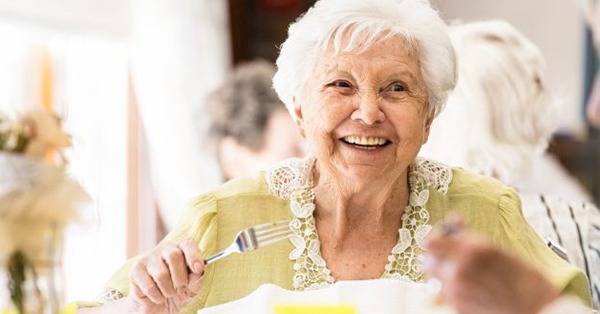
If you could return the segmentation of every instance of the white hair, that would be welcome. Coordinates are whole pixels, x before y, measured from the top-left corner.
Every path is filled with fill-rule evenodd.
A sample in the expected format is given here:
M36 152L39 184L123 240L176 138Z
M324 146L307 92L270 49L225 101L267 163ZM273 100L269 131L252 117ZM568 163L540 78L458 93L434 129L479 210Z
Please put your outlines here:
M494 176L507 183L513 184L522 174L526 174L531 161L547 148L548 141L558 124L557 103L550 95L544 83L543 74L545 63L543 56L537 47L511 25L502 21L489 21L470 23L451 27L451 36L458 58L459 79L456 88L449 98L447 110L439 116L433 124L429 141L423 148L421 155L437 159L473 170L483 174Z
M282 45L277 62L277 71L273 80L275 89L295 120L294 102L301 94L306 83L310 78L322 51L331 46L336 53L367 49L378 40L400 35L418 53L422 75L427 88L429 111L435 116L441 111L448 95L456 83L456 65L455 54L448 33L447 26L426 0L320 0L300 18L289 27L288 38Z

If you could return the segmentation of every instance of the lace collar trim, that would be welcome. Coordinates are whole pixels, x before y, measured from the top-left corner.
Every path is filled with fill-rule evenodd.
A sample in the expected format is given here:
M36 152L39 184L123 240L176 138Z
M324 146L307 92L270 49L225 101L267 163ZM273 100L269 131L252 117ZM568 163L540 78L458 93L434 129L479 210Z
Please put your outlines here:
M266 173L266 181L270 192L274 195L290 201L290 208L294 217L291 221L289 226L294 235L289 240L295 248L290 252L289 257L294 263L293 287L297 290L315 289L332 284L335 280L321 255L319 242L313 214L315 207L315 196L312 190L312 171L315 161L314 157L304 159L288 159ZM381 278L393 278L410 281L421 281L423 277L417 258L421 254L423 240L428 235L432 228L428 223L430 217L426 207L429 198L430 188L445 195L452 180L452 170L445 165L425 159L417 158L410 168L409 175L410 196L409 203L402 217L402 226L399 230L399 240L388 256L388 260Z

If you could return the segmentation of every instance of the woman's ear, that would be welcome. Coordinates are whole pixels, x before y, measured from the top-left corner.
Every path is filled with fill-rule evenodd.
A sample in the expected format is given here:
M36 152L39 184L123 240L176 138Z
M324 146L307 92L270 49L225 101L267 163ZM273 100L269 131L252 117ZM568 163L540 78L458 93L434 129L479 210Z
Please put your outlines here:
M300 103L298 102L296 97L293 97L293 108L295 116L294 120L298 128L301 138L305 138L304 122L303 117L302 109Z

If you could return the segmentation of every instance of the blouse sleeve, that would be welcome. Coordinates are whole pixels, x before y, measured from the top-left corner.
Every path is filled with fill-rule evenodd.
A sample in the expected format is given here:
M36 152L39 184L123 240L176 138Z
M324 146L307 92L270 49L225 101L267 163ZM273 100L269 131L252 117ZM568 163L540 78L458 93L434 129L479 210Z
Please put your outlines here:
M507 188L500 197L498 204L500 216L499 223L499 229L497 233L494 237L499 244L506 247L516 253L542 271L555 286L564 294L578 296L586 305L591 306L591 298L587 279L583 272L568 263L562 259L546 246L544 242L526 221L521 210L521 202L516 192L512 189Z
M188 205L182 218L175 229L166 236L161 242L172 242L177 243L189 239L199 244L200 252L211 252L215 251L216 239L216 229L217 225L216 221L217 205L216 198L211 194L206 194L195 199ZM132 267L143 255L140 255L130 259L120 268L116 271L106 284L102 299L106 301L126 296L129 291L129 274Z

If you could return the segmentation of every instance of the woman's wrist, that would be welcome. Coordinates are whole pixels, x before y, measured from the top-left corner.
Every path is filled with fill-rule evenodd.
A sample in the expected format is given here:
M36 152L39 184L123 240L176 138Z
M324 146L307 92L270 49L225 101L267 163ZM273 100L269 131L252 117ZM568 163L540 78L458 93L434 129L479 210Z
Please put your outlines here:
M79 308L76 313L79 314L90 314L113 313L139 313L139 307L132 298L125 297L114 301L106 302L100 306L94 307L87 307Z

